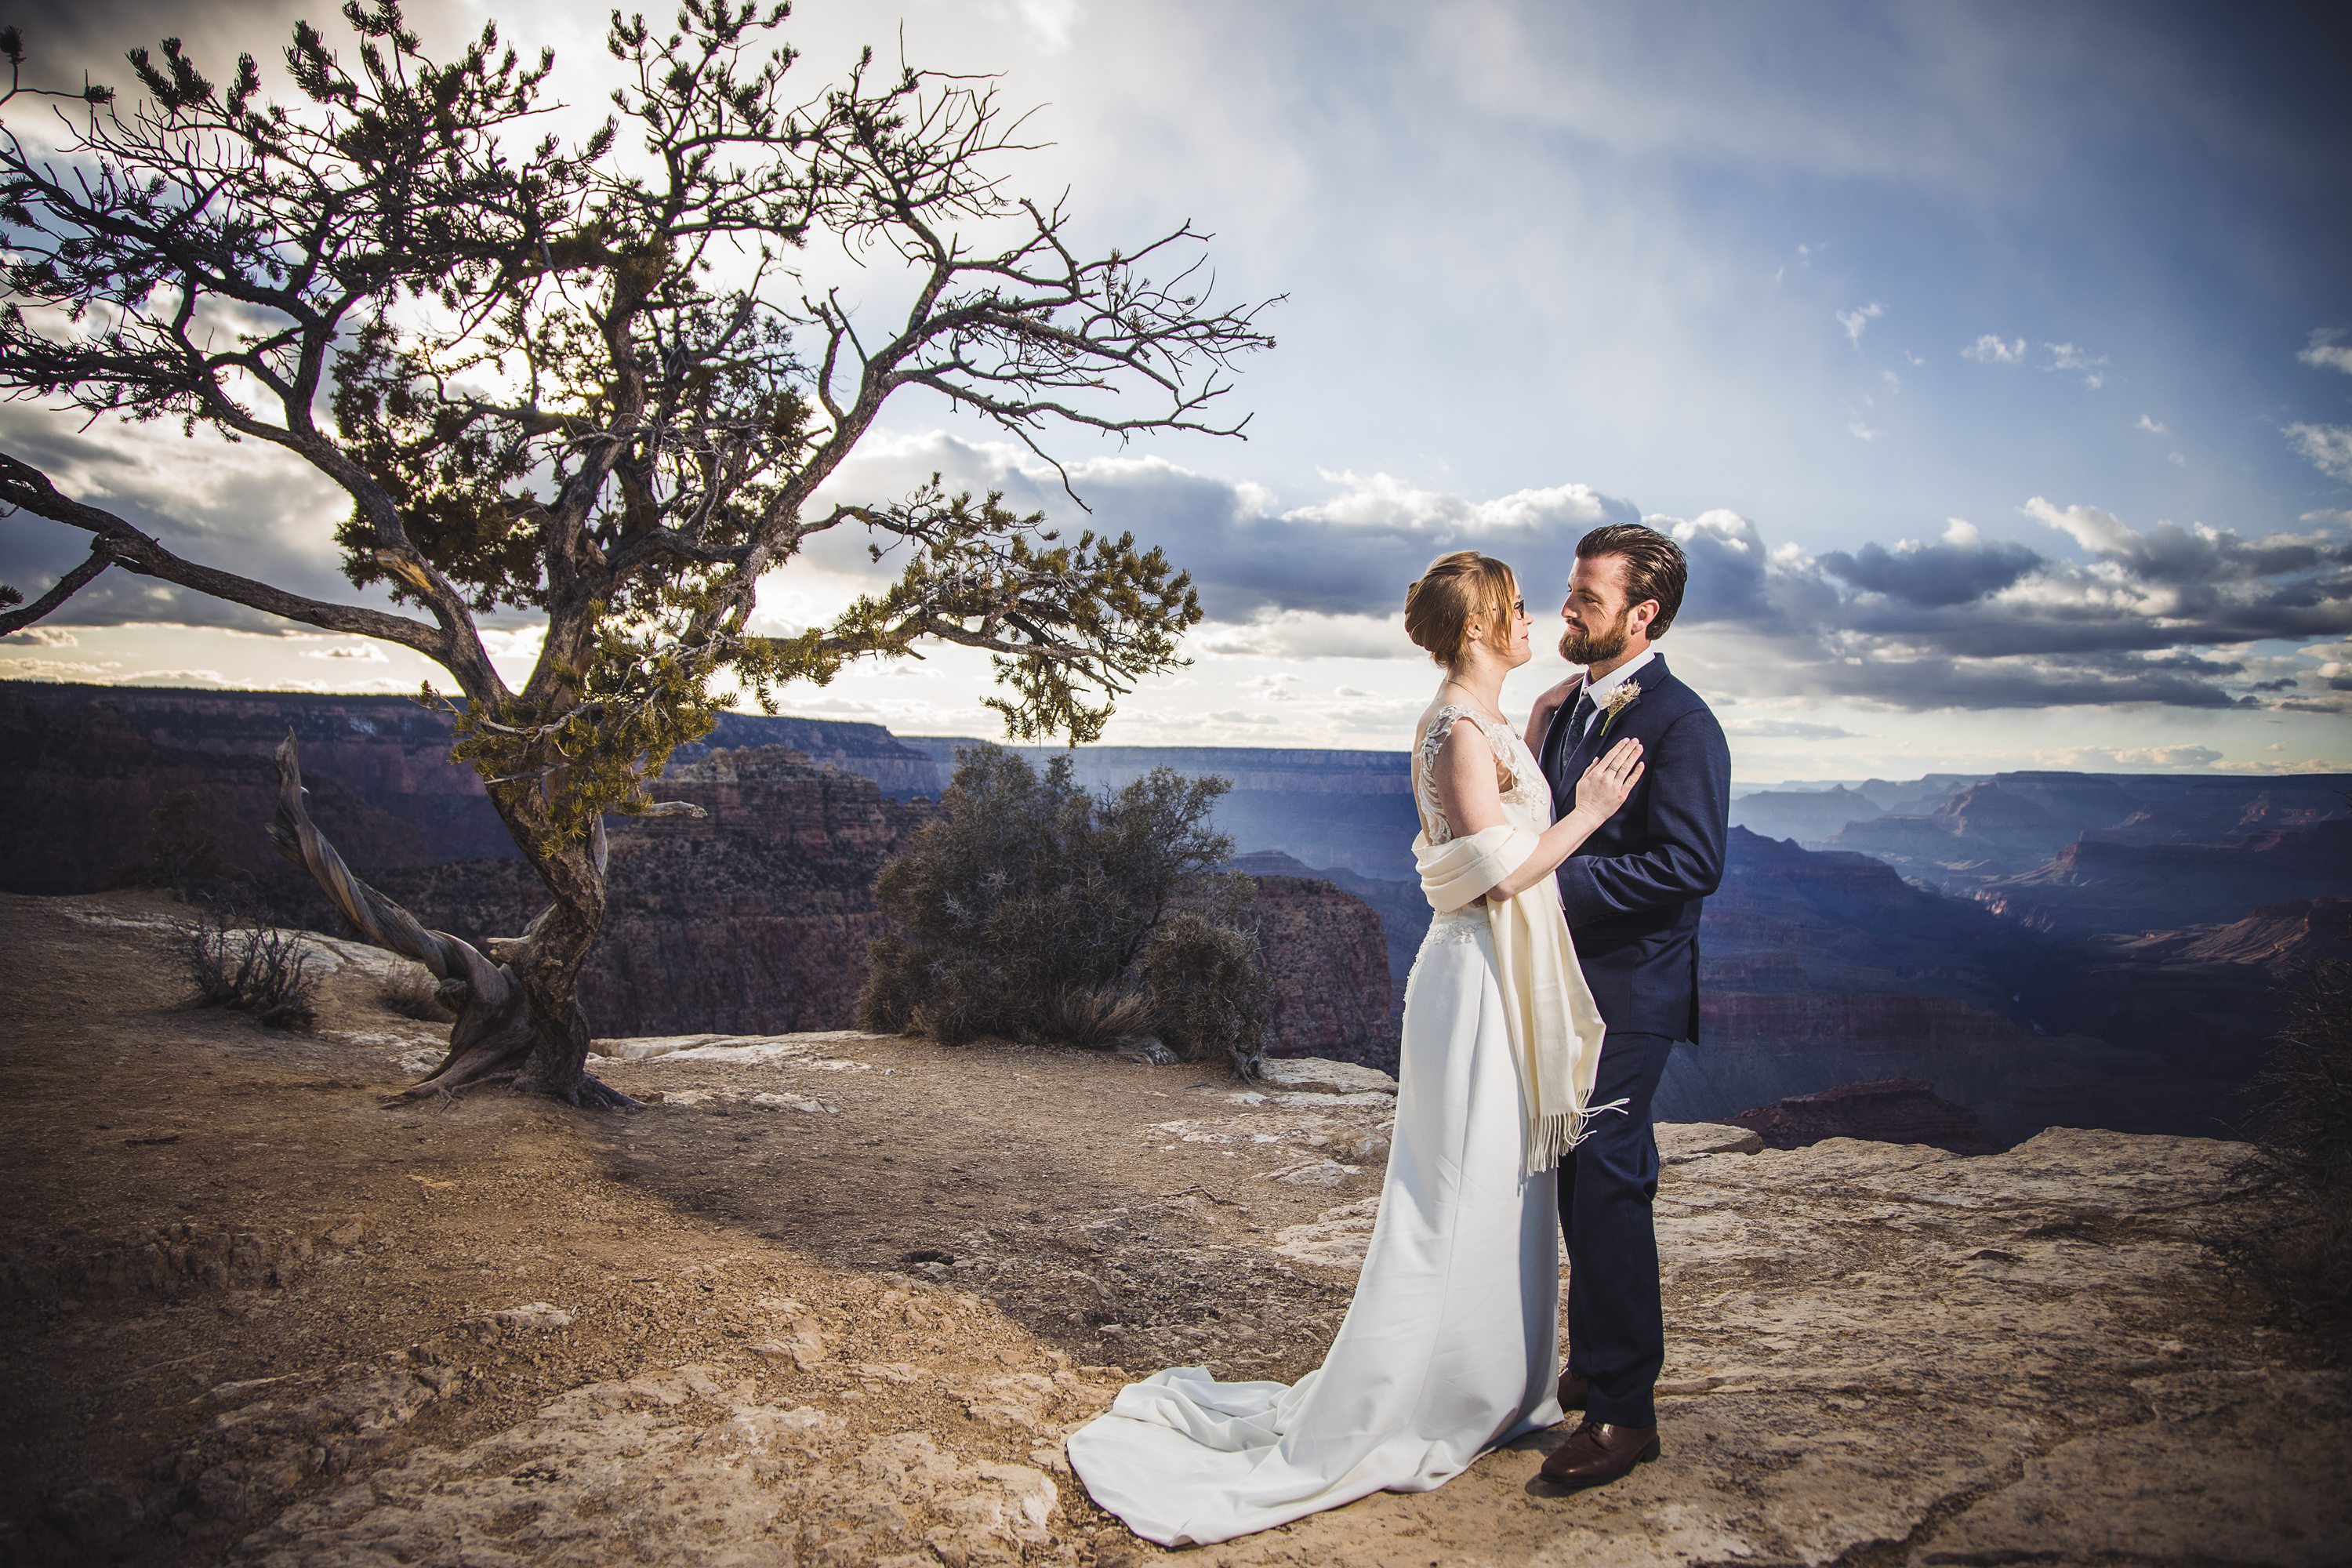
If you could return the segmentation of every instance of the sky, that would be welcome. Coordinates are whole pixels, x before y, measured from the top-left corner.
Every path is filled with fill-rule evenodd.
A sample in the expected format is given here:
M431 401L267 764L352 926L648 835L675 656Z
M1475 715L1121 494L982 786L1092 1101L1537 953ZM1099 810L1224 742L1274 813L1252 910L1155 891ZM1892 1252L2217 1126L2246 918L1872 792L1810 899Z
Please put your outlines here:
M940 69L991 73L1042 146L1006 167L1019 187L1069 197L1083 238L1131 246L1187 219L1207 232L1222 300L1271 299L1275 349L1244 362L1231 401L1248 437L1055 441L1090 518L1025 449L906 392L823 500L899 496L933 472L1071 522L1132 531L1193 573L1208 618L1187 640L1191 663L1125 698L1104 739L1131 744L1402 748L1438 675L1402 633L1402 590L1434 554L1475 547L1512 562L1548 638L1579 534L1599 521L1644 520L1681 539L1693 564L1689 600L1659 651L1724 721L1740 784L2029 767L2252 772L2352 766L2352 110L2341 84L2352 33L2325 7L2126 5L1104 4L1104 0L801 1L790 29L812 90L869 44ZM0 406L0 444L200 558L345 599L330 542L338 494L282 458L157 426L92 425L22 403ZM430 670L406 651L283 626L114 573L46 624L0 642L0 676L411 692ZM29 72L130 81L120 50L177 31L203 63L274 49L310 5L98 3L28 27ZM985 658L946 649L786 692L790 712L881 721L904 733L992 734ZM431 40L457 40L494 14L509 40L556 47L562 96L592 113L607 86L598 8L441 0L411 11ZM877 583L855 540L839 539L762 583L759 626L797 630ZM0 521L0 578L36 593L82 553L67 530L22 515ZM878 311L889 281L812 252L806 264ZM1517 711L1568 668L1546 652L1505 690ZM519 679L537 634L519 618L493 633L503 667Z

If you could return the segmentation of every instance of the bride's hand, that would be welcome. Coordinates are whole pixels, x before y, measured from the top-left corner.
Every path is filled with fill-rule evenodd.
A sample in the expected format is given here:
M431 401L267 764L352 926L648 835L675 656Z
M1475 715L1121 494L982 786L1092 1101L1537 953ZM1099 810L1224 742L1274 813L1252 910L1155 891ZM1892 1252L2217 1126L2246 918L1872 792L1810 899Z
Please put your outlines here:
M1594 761L1579 779L1575 795L1575 808L1597 823L1607 820L1622 805L1643 772L1641 742L1628 736Z

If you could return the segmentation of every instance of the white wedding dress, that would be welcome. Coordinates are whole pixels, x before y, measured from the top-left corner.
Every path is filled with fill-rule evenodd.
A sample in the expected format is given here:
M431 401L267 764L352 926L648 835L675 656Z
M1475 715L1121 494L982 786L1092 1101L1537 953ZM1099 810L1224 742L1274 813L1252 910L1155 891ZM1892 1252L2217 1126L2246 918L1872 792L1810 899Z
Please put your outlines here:
M1143 1538L1166 1545L1220 1542L1383 1490L1431 1490L1462 1472L1486 1448L1557 1422L1559 1239L1555 1175L1521 1173L1528 1126L1484 903L1434 919L1411 973L1404 1005L1397 1117L1378 1217L1352 1303L1322 1366L1289 1387L1275 1382L1218 1383L1202 1367L1171 1368L1120 1391L1110 1410L1069 1437L1068 1458L1094 1499ZM1539 832L1550 823L1550 792L1536 760L1508 727L1479 721L1508 777L1502 805L1511 826ZM1413 785L1424 831L1433 845L1451 837L1428 777L1436 751L1465 708L1435 712L1414 750Z

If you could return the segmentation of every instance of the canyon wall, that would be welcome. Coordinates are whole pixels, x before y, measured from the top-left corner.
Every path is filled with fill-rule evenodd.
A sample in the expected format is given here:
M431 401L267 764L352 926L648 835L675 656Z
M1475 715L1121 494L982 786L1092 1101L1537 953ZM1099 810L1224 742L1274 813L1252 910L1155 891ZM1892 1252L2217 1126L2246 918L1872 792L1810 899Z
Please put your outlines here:
M1269 1053L1285 1056L1313 1056L1361 1063L1393 1074L1398 1061L1398 1026L1391 1011L1389 958L1380 918L1364 901L1323 879L1262 875L1254 878L1262 957L1277 998Z

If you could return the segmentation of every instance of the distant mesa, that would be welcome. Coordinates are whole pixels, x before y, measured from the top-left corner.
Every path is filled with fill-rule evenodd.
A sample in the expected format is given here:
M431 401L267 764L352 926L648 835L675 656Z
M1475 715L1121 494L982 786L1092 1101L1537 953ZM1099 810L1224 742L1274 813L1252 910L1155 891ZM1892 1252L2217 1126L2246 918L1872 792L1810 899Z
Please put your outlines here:
M1995 1153L2002 1147L1970 1110L1937 1097L1928 1080L1896 1078L1838 1086L1813 1093L1784 1099L1775 1105L1741 1112L1727 1120L1757 1133L1769 1149L1800 1149L1836 1137L1932 1146L1962 1154Z

